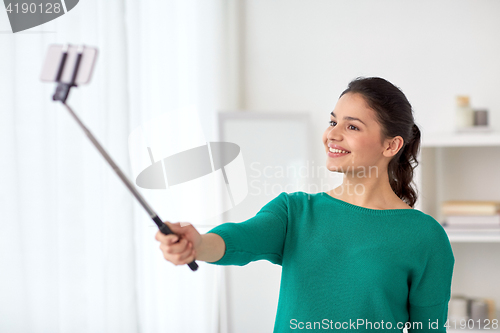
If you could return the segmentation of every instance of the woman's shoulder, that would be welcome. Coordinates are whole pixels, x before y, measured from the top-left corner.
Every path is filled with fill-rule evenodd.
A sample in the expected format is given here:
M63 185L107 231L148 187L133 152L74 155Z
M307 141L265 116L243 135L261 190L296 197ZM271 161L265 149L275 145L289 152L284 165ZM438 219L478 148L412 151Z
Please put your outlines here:
M449 246L450 243L448 235L441 223L440 223L432 216L423 212L419 211L421 213L418 218L414 221L415 223L414 227L417 233L422 239L426 239L431 244L443 244Z

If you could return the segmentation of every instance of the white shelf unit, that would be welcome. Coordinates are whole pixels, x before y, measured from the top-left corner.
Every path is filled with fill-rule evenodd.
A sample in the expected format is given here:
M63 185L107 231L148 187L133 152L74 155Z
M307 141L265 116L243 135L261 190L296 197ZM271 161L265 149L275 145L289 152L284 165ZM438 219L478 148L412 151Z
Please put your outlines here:
M449 132L437 134L423 134L418 166L415 171L415 177L420 193L416 208L432 216L441 223L444 221L440 210L441 202L448 200L500 200L500 132L468 133ZM451 242L500 242L500 232L490 231L484 232L480 231L460 232L447 230L448 235Z
M461 232L448 230L445 228L451 243L452 242L475 242L479 243L494 242L500 242L500 231L491 231L487 232L479 231Z
M496 201L500 200L500 132L470 133L451 133L431 134L423 133L419 159L419 164L415 170L415 180L419 193L416 208L432 216L441 223L445 220L441 213L441 202L449 200L473 200ZM446 230L451 243L455 259L455 264L452 285L452 296L462 295L473 298L487 297L493 299L496 305L495 319L500 319L500 283L498 283L500 275L500 231L472 231L464 232ZM488 331L499 332L499 330L448 330L452 332L483 332Z
M482 147L487 146L500 147L500 132L493 132L477 133L455 132L435 133L423 134L422 139L422 147L428 148L437 147Z

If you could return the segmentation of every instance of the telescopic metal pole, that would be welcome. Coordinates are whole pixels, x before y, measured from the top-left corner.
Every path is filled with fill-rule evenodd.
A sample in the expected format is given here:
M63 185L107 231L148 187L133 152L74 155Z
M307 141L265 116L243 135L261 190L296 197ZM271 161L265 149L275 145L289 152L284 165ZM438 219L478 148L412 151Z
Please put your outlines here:
M72 79L70 83L64 83L60 81L67 57L68 46L67 45L63 47L63 52L56 80L58 84L55 92L53 96L53 100L61 102L80 126L90 140L130 191L144 208L163 234L167 235L173 233L170 229L158 216L130 181L97 140L79 118L69 105L66 104L66 100L72 87L76 86L75 82L82 56L83 52L83 46L79 47L77 57L73 71ZM188 266L192 271L196 271L198 267L197 263L193 260Z

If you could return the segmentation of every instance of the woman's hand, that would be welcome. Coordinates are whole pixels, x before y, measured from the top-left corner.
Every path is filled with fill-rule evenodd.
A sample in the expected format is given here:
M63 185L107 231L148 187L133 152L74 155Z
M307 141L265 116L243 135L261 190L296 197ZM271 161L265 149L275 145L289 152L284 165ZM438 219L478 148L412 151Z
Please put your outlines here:
M172 223L164 221L174 234L165 235L159 231L156 234L155 239L161 243L160 248L165 259L176 265L182 265L190 263L196 259L196 250L200 247L202 240L200 233L189 223L184 222L182 223Z

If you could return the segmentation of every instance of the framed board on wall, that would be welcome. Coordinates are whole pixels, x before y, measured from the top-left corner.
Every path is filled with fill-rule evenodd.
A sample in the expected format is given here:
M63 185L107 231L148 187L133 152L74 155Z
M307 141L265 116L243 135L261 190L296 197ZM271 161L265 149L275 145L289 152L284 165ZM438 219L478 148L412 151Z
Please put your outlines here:
M296 191L313 192L308 190L308 177L300 174L300 170L311 161L311 134L309 112L270 112L237 111L233 112L219 112L218 117L219 137L221 141L234 143L240 146L245 166L248 188L248 195L239 205L224 213L223 222L242 222L251 218L267 203L283 192L291 193ZM281 266L263 260L250 263L244 266L224 266L225 296L221 305L221 323L220 332L239 332L244 333L269 332L273 330L278 301L281 273Z

